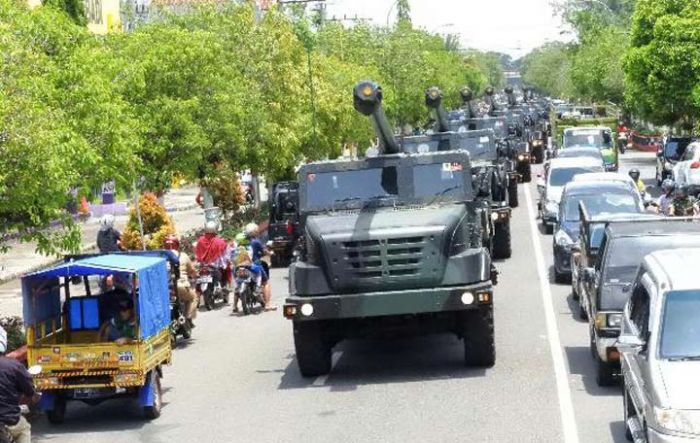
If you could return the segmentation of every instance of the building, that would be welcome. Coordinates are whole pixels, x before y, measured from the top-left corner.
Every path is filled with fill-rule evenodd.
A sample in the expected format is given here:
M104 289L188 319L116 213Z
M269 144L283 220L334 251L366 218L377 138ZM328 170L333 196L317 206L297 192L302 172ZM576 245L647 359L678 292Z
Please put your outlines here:
M105 34L109 32L119 32L122 28L120 11L121 7L120 0L85 0L85 10L88 22L87 26L90 31L96 34Z

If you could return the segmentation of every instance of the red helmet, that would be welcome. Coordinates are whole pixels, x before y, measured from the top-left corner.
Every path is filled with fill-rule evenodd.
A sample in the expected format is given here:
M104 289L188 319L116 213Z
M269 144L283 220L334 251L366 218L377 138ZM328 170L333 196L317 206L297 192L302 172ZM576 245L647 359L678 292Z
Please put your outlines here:
M179 240L177 236L173 234L170 234L165 237L164 241L164 245L165 249L172 250L179 250L180 246L180 244Z

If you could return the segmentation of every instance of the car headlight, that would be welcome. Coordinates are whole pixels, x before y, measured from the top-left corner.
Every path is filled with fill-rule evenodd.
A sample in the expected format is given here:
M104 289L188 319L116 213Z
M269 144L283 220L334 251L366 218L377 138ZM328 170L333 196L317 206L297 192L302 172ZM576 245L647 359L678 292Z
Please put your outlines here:
M662 408L654 406L654 418L658 426L668 431L692 434L700 433L700 411L681 410Z
M565 247L569 247L573 245L573 241L572 239L564 230L560 229L555 234L554 239L555 243L559 246Z

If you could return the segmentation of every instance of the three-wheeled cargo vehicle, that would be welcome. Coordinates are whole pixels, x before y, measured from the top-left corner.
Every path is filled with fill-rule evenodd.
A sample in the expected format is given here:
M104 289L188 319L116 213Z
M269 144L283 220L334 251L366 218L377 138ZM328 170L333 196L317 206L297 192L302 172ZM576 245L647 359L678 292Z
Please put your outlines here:
M68 262L27 275L22 280L24 317L28 347L28 363L37 389L42 393L41 406L51 423L61 423L64 419L67 402L77 400L93 405L111 398L130 396L138 399L146 418L153 419L160 415L162 403L161 391L162 365L170 363L171 358L169 289L166 259L159 257L114 254L98 256Z

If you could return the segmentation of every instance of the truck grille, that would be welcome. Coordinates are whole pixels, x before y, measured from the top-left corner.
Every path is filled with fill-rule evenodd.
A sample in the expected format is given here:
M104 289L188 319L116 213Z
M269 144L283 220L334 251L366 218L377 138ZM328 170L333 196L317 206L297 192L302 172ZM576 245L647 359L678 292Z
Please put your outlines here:
M374 278L416 275L420 272L421 255L425 245L425 237L410 237L406 238L394 238L374 240L341 242L347 265L346 269L356 278Z

